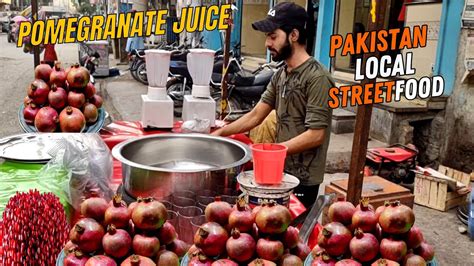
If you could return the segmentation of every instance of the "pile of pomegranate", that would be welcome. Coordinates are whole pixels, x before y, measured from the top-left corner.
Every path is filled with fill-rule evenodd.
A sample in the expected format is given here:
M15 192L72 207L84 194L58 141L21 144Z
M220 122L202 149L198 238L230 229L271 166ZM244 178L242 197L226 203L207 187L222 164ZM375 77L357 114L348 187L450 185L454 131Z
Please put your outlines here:
M313 259L312 266L329 265L363 265L384 266L401 265L412 266L425 265L434 258L434 248L425 242L421 230L414 225L415 217L413 210L406 205L402 205L399 201L387 202L375 210L369 203L368 199L362 199L359 205L355 207L352 203L340 200L330 206L328 211L329 223L324 226L318 237L318 243L311 252Z
M27 87L27 95L24 100L24 105L23 116L26 123L35 126L38 132L54 132L59 129L62 132L81 132L84 128L86 124L94 124L98 119L98 109L101 108L103 101L101 97L96 94L96 89L93 84L89 82L90 77L87 69L76 64L69 67L65 70L61 68L61 63L57 62L53 69L47 64L42 63L35 68L35 80Z
M272 203L264 204L251 210L242 198L233 208L229 203L222 201L217 196L216 201L209 204L205 210L206 223L197 230L194 237L194 245L189 249L188 254L190 258L188 266L249 265L267 265L302 266L303 262L310 252L310 248L300 241L298 229L290 226L291 218L290 211L286 207Z
M81 213L83 217L70 229L69 239L64 248L66 256L63 262L63 266L114 266L118 265L127 266L178 266L180 258L184 256L189 249L189 245L179 239L173 225L167 221L167 210L163 204L152 198L141 198L127 206L120 195L115 195L111 202L99 197L92 197L84 200L81 206Z

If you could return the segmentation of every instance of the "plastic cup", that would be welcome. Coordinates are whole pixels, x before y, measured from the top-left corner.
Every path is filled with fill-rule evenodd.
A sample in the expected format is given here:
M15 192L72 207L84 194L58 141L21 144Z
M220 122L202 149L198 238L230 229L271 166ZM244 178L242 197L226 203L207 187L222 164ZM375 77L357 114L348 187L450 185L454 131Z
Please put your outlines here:
M204 211L208 204L212 203L215 199L214 197L204 196L198 196L197 199L197 204L196 206L200 208Z
M177 191L173 192L172 196L175 197L181 197L194 199L196 198L196 194L194 192L187 190L179 190L181 191Z
M178 213L174 212L176 211L168 210L167 213L167 221L175 227L176 232L180 231L179 230L178 217Z
M173 205L173 209L175 212L179 212L182 208L190 206L195 206L196 203L195 200L189 198L181 197L173 197L172 201Z
M286 154L288 149L285 145L270 143L263 143L261 144L253 144L250 146L252 151L255 183L263 185L270 185L279 184L282 182L284 166L285 162Z
M165 206L167 210L171 210L173 209L173 205L170 201L164 200L160 200L161 203Z
M199 208L195 206L189 206L183 208L179 210L178 215L179 233L180 239L187 243L193 243L193 229L191 224L191 220L195 217L202 215L203 211Z

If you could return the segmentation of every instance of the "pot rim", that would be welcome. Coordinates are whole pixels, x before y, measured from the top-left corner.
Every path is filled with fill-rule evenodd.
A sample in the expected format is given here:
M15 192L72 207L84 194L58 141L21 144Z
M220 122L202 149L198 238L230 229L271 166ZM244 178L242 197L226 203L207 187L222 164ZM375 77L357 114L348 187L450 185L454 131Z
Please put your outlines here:
M149 135L145 136L132 138L128 140L122 142L116 145L112 150L112 156L123 164L133 167L151 171L169 172L182 173L186 173L207 172L212 171L223 170L236 167L244 164L251 160L252 156L249 146L239 141L231 139L227 137L221 137L201 134L195 133L179 133L177 134L165 133L163 134ZM244 156L239 160L231 164L226 165L219 167L210 168L205 170L195 170L191 169L187 170L182 170L170 169L145 165L130 161L123 156L121 152L123 148L132 143L146 139L150 139L152 138L191 138L212 139L233 144L240 148L244 151Z

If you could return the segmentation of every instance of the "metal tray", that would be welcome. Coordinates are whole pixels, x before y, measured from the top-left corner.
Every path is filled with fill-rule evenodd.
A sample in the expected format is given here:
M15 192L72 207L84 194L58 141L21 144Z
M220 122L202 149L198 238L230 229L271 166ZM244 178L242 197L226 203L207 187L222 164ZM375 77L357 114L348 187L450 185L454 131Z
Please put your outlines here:
M7 160L25 163L45 163L49 161L54 154L54 148L58 146L64 138L63 134L44 133L40 134L34 133L27 133L7 137L0 140L0 158Z

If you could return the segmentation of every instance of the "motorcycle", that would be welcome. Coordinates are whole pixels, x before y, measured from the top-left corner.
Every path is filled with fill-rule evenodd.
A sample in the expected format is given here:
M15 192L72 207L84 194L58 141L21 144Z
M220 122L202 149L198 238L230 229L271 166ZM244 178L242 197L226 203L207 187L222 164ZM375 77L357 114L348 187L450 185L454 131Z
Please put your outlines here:
M100 55L97 51L93 49L86 44L84 43L80 43L80 50L84 51L84 53L80 56L79 60L79 64L84 67L89 71L90 75L90 82L94 84L95 84L95 79L93 75L94 74L97 67L98 67Z

